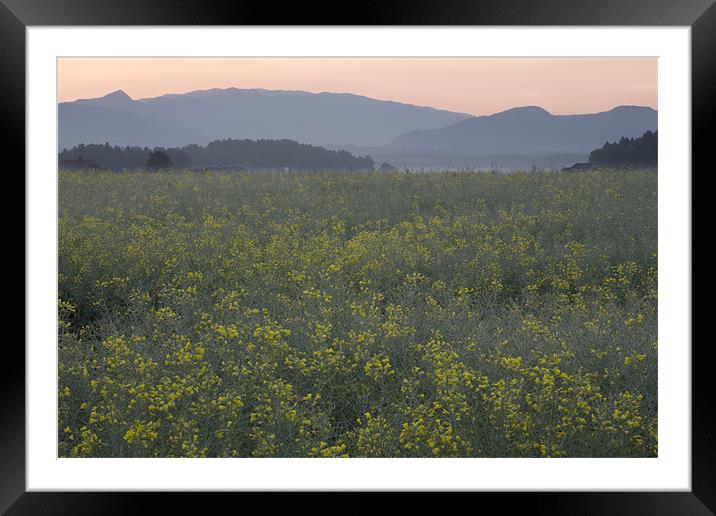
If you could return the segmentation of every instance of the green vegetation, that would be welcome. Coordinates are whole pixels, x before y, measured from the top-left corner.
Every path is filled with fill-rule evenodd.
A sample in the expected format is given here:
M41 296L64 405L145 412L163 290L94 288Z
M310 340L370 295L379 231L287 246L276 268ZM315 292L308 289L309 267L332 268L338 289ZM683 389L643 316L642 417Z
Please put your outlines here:
M322 457L468 457L652 457L657 455L657 175L655 170L595 171L574 174L554 172L409 174L398 172L285 173L173 172L137 173L61 172L59 178L59 455L104 457L243 456Z
M658 132L646 131L643 136L636 138L623 137L617 142L612 143L608 142L600 149L596 149L590 153L589 160L591 164L598 166L616 166L633 165L643 167L645 166L656 167L658 162Z
M146 164L146 168L154 170L165 169L170 168L172 164L171 158L164 152L160 150L155 150L149 154Z
M193 144L178 148L157 148L152 151L149 147L130 146L122 147L105 144L82 144L59 153L59 160L87 158L106 168L143 169L145 165L149 168L167 168L164 158L160 167L152 166L148 161L159 152L167 156L176 168L211 168L282 169L286 167L302 170L372 170L375 162L369 157L356 157L346 151L336 151L288 140L247 140L226 139L209 142L206 146Z

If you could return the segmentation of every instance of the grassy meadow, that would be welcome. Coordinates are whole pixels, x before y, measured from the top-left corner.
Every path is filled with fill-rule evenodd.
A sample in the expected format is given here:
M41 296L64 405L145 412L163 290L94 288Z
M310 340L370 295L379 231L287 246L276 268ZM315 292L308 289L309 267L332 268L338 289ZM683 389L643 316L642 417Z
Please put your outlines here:
M657 455L657 175L655 170L599 170L582 172L466 173L338 172L59 172L59 456L69 457L653 457Z

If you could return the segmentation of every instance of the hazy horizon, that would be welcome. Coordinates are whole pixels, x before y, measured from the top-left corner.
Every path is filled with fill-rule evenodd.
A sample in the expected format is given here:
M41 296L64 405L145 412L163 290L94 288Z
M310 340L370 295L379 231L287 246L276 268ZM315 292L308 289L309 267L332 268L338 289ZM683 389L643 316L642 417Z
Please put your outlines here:
M556 115L606 112L622 104L657 108L657 58L390 58L63 58L58 60L58 103L100 97L120 89L135 100L202 90L230 88L345 93L480 116L522 106L539 106Z
M421 107L434 108L431 106L414 104L394 99L378 99L347 91L321 91L311 92L304 90L270 89L266 88L245 88L231 87L221 88L215 87L178 93L172 92L168 92L149 97L134 97L122 89L118 89L106 92L95 97L80 98L64 101L59 101L59 103L101 99L111 94L121 92L125 94L133 101L139 101L150 100L166 96L178 96L196 93L214 91L225 91L233 89L238 90L261 90L277 92L288 92L322 94L328 93L342 95L353 95L368 98L372 100L379 100L389 102L395 102L409 104ZM554 113L547 109L545 110L552 115L563 116L587 114L594 114L602 112L607 112L619 107L646 107L658 111L656 107L646 105L632 104L616 104L596 112L562 113ZM474 116L487 116L514 109L534 107L544 108L537 104L517 104L492 113L484 113L478 114L453 111L454 112Z

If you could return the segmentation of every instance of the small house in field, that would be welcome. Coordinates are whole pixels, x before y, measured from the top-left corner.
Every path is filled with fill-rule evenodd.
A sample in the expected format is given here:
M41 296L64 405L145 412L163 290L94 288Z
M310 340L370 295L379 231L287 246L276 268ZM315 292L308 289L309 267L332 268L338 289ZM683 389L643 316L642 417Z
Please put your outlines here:
M82 157L75 159L59 159L58 168L61 170L98 170L102 168L95 162L91 160L87 160Z

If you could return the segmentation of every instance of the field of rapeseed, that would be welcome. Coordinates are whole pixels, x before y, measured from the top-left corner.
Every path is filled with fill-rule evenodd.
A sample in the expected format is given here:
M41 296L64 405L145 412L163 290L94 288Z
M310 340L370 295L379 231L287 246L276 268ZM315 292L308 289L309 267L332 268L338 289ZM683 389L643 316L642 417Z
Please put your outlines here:
M59 456L67 457L652 457L657 455L657 176L655 171L602 171L573 173L313 173L171 172L149 173L59 173Z

